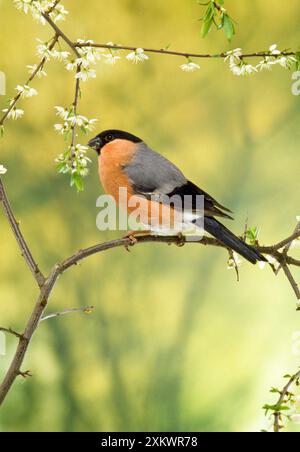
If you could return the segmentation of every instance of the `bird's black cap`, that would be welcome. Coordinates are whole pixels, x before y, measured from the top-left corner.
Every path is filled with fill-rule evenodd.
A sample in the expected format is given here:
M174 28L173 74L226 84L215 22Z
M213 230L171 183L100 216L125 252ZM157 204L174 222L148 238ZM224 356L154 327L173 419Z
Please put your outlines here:
M115 129L110 129L102 132L95 137L89 141L88 146L96 150L97 153L100 154L102 147L108 143L117 139L122 139L130 141L136 143L142 142L143 140L132 134L127 132Z

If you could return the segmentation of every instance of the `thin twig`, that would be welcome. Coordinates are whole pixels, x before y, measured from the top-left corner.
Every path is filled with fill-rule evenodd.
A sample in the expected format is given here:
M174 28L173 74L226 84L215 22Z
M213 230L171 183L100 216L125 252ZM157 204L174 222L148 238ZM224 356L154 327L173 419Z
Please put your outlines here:
M0 177L0 202L3 204L4 212L10 224L15 237L19 246L21 250L21 253L24 258L40 288L43 284L45 279L36 262L32 255L30 250L20 229L19 224L15 217L13 213L8 199L5 190L5 189L2 181Z
M71 127L71 163L72 165L75 157L76 136L76 132L77 124L76 119L78 103L80 95L80 80L77 76L75 86L75 94L73 104L73 114L75 118L75 120ZM81 64L80 63L77 67L77 71L76 76L80 73L81 68Z
M4 126L3 125L9 114L15 107L18 102L21 98L22 94L20 91L12 100L6 111L0 120L0 126ZM39 63L36 68L27 80L25 84L25 85L29 85L40 71L42 70L47 60L47 56L44 56ZM55 45L58 40L58 34L54 34L56 35L52 38L51 45L50 43L49 47L50 52L54 47Z
M293 242L293 240L292 240L288 243L287 243L283 250L283 254L286 256ZM298 221L294 231L294 234L300 233L300 221ZM282 267L282 265L280 264L277 269L276 272L277 275Z
M203 54L190 52L178 51L174 51L167 49L160 49L143 47L143 50L148 53L153 53L165 55L170 55L183 57L188 58L200 58L204 59L213 58L219 58L223 59L227 56L227 52L224 52L216 54ZM99 43L83 42L73 42L71 47L80 48L85 47L89 47L116 50L126 50L133 51L143 46L132 46L112 44ZM245 53L239 56L241 59L246 58L264 57L268 57L275 56L269 51L262 51L256 52ZM279 54L285 56L295 56L297 52L291 51L284 51Z
M23 336L12 329L10 328L6 328L0 327L0 332L2 332L10 334L20 339Z
M58 312L47 315L41 318L40 322L51 319L52 318L63 316L69 314L80 312L88 314L92 312L94 310L94 306L84 306L86 307L68 309L63 311Z
M283 402L285 401L285 397L288 395L290 388L294 382L298 380L300 377L300 371L297 372L297 373L292 376L291 377L280 393L280 396L276 404L276 407L280 407ZM275 433L276 433L280 432L281 426L280 427L281 414L279 411L275 411L277 412L274 412L274 421L273 428Z
M55 1L52 6L51 5L47 11L45 11L45 14L50 14L56 7L60 2L62 0L55 0Z
M68 37L56 24L47 13L44 13L43 16L50 26L51 26L58 36L60 36L66 43L69 46L76 56L78 58L80 57L80 53L78 52L77 47Z
M299 303L300 299L300 291L298 285L295 280L287 264L286 263L282 263L281 265L286 276L289 281L292 288L295 294L298 301Z

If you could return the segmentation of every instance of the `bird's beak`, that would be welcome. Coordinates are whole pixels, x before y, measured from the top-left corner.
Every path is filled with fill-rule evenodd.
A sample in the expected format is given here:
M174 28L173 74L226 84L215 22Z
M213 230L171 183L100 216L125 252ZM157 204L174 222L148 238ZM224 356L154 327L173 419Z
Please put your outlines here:
M92 139L88 142L88 146L95 150L96 150L97 153L100 154L100 151L102 147L102 141L100 137L96 136L96 137Z

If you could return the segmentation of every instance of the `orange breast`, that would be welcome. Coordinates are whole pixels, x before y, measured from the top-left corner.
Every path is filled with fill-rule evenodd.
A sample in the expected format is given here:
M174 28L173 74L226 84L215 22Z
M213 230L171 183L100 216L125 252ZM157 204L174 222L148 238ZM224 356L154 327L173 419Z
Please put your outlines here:
M134 194L130 181L123 169L132 159L136 151L136 144L126 140L118 139L105 145L102 149L99 158L99 174L100 180L106 193L112 196L123 210L127 210L129 214L135 212L143 224L152 224L153 226L164 225L167 219L168 224L172 227L176 221L176 214L173 209L156 202L151 201ZM127 190L127 196L124 197L124 191L120 194L120 188Z
M123 167L127 165L132 159L134 155L136 147L135 143L125 140L118 139L105 145L102 149L99 158L99 174L100 180L106 193L111 195L119 204L119 188L126 188L128 192L128 197L133 194L131 186L126 174L123 170Z

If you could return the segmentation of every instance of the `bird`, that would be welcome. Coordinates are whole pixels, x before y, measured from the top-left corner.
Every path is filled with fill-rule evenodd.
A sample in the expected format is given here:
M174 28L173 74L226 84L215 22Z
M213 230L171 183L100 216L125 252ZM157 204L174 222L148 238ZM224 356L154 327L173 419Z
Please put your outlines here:
M172 218L171 223L173 227L178 220L176 207L168 205L165 200L175 195L180 199L188 196L191 201L180 218L181 223L184 223L183 231L189 227L201 227L201 216L196 204L197 197L201 196L204 201L204 216L202 213L202 222L204 230L216 239L221 244L230 250L234 251L253 264L259 261L266 261L265 257L254 247L249 245L233 233L215 217L233 220L231 211L202 189L185 177L182 171L169 160L149 147L142 139L128 132L115 129L109 129L102 132L89 141L88 146L96 151L98 156L99 172L100 181L106 193L112 196L122 209L127 209L127 213L132 213L138 202L145 201L140 218L142 223L150 233L163 234L170 232L170 222L165 231L161 222L166 209ZM121 199L120 192L121 187L127 190L128 194L133 200L130 207L128 202ZM149 214L149 207L154 210L156 214Z

